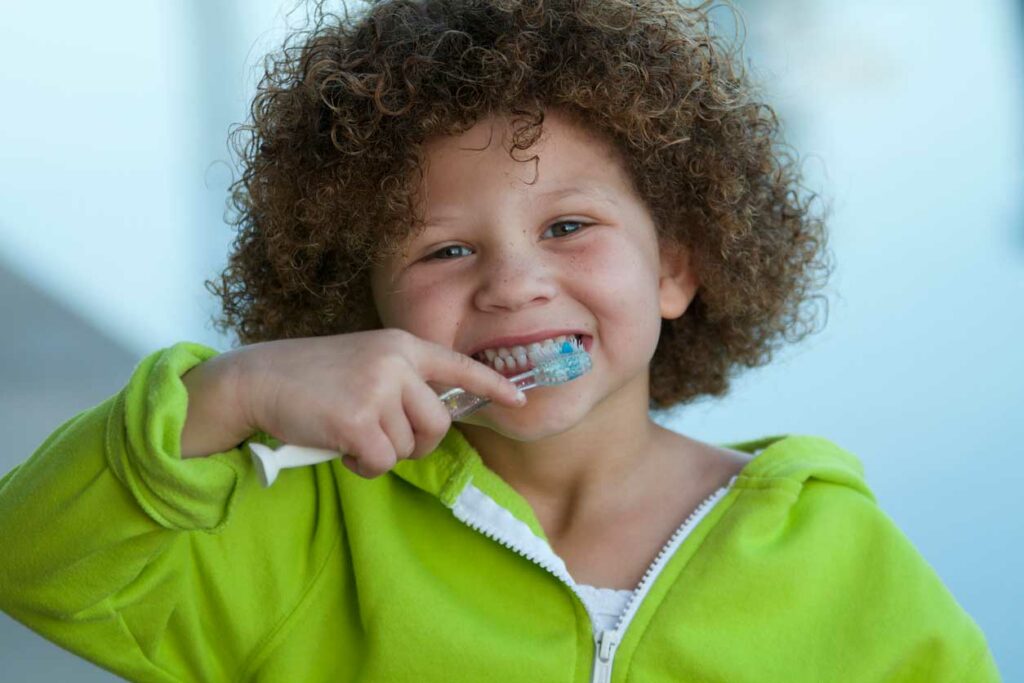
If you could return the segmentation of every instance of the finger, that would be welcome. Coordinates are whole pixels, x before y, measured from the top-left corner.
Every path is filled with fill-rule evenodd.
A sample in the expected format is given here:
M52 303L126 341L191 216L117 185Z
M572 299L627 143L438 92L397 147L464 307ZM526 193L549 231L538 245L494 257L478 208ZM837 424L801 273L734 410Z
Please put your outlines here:
M495 402L512 407L518 407L525 403L525 398L512 382L495 370L467 356L437 344L426 342L429 346L417 360L417 371L425 380L440 382L448 386L457 386L475 394L486 397Z
M451 424L451 417L444 405L430 387L420 379L410 382L403 393L403 408L415 435L415 449L410 457L415 459L422 457L435 449L447 432Z
M399 404L393 409L384 411L381 418L380 425L382 430L387 436L391 443L397 459L408 458L414 451L416 444L413 429L408 420L403 405Z
M366 478L373 478L386 472L393 467L397 459L391 441L378 425L365 430L352 439L352 446L346 453L357 460L355 473Z

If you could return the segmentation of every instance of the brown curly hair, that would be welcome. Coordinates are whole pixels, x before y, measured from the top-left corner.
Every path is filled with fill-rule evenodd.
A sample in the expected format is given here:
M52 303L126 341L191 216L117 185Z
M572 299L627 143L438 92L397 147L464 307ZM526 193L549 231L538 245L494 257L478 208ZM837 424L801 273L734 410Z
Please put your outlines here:
M710 31L710 2L687 8L673 0L383 0L355 15L324 12L322 0L315 5L308 28L292 31L278 52L267 56L248 124L236 126L230 135L243 173L230 187L238 234L220 282L206 281L206 287L222 300L222 314L213 321L222 334L232 328L242 344L274 339L328 335L381 327L370 292L369 268L423 225L415 209L425 139L464 132L486 115L506 112L515 121L512 151L528 149L541 135L545 108L556 108L607 140L617 152L650 211L662 239L686 245L702 286L680 319L664 321L650 369L651 408L662 408L724 393L738 368L766 365L782 341L797 342L812 331L817 309L803 304L826 298L813 293L831 274L823 218L811 211L816 194L805 195L795 157L779 139L779 122L771 106L758 102L738 56Z

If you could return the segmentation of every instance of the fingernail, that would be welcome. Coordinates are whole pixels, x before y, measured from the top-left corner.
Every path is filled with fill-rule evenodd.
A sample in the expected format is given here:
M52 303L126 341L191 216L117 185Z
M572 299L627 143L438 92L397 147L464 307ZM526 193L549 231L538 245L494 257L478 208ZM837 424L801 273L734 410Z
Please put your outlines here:
M515 400L518 405L524 405L527 401L527 397L523 391L519 390L516 394Z

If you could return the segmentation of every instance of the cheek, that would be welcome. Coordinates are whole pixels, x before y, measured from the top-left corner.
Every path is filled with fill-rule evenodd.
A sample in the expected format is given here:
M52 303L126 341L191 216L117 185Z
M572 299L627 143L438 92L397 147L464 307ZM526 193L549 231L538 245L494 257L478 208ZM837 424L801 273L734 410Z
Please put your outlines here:
M588 307L596 314L604 352L611 361L641 368L653 355L661 330L661 319L658 295L658 264L652 261L652 256L633 242L610 240L604 243L592 245L579 253L575 269L578 296L585 299Z
M383 323L387 326L400 328L413 333L424 339L446 344L450 342L453 330L457 330L459 322L453 293L448 291L451 285L442 280L428 282L420 281L416 278L406 278L387 296L382 298L379 307Z
M657 270L648 255L631 242L624 240L606 240L591 245L575 254L570 261L575 282L591 292L597 304L610 315L617 318L650 315L651 310L657 311Z

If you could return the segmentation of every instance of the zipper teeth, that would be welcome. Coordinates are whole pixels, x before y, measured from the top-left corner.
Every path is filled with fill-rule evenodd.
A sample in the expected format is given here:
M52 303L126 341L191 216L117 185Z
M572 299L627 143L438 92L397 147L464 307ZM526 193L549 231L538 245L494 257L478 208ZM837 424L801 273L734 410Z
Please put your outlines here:
M648 585L659 574L662 567L663 560L668 552L673 547L680 536L689 531L695 520L703 516L707 509L716 503L729 489L717 491L707 498L694 509L681 526L679 526L670 538L663 546L654 560L648 567L643 577L619 616L612 631L618 634L622 628L630 622L638 606L638 599L645 595Z

